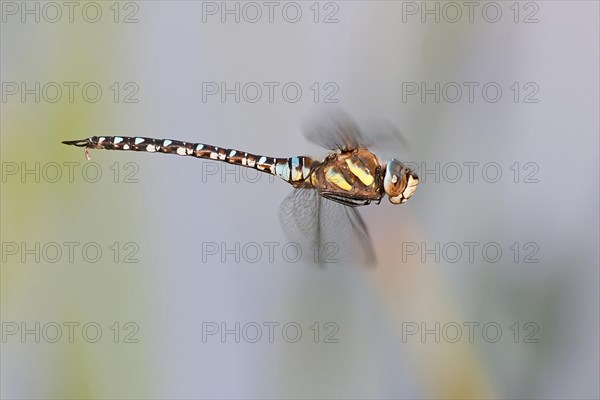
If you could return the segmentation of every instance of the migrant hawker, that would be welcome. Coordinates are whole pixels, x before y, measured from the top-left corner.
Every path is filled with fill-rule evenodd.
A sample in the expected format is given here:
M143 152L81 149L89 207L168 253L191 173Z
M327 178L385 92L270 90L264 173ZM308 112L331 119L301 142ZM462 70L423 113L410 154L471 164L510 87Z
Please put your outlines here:
M403 204L413 195L419 183L418 176L400 161L393 159L382 163L368 148L371 143L351 120L341 117L322 129L306 133L309 140L330 150L330 154L321 161L305 156L282 158L269 157L200 143L194 143L170 139L157 139L142 137L108 136L95 136L80 140L65 141L61 143L85 148L85 155L89 160L88 149L124 150L171 154L214 160L249 168L280 177L294 187L294 191L283 201L279 211L280 219L289 236L320 247L329 240L338 240L343 236L350 236L352 247L363 255L366 263L371 264L375 263L375 256L367 228L356 207L374 203L378 204L386 194L391 204Z

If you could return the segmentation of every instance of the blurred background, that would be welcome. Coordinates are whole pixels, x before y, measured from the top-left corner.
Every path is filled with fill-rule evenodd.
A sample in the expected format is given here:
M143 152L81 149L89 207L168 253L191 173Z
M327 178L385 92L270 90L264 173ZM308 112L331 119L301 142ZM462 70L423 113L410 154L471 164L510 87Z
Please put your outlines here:
M362 1L344 2L235 2L167 1L46 3L2 1L1 38L2 265L1 270L1 396L9 398L599 398L599 231L598 2L471 2L471 3ZM380 265L370 269L344 260L320 268L295 256L276 217L280 202L292 189L284 182L208 161L142 153L91 151L87 162L81 149L60 145L60 141L99 135L147 136L207 143L269 156L326 155L326 151L306 141L299 129L315 110L340 106L359 122L373 119L389 121L405 135L410 146L387 147L384 152L413 164L422 179L416 194L402 208L385 201L361 210L372 237Z

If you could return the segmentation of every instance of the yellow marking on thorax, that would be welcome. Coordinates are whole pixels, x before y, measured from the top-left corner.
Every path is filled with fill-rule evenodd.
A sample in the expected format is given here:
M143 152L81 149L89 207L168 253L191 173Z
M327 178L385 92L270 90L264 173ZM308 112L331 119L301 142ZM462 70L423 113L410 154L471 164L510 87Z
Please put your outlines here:
M373 185L374 178L367 169L364 169L358 166L350 159L346 159L345 161L349 168L352 173L357 177L358 177L361 182L367 186Z
M332 168L327 168L326 175L327 180L340 188L344 190L349 191L353 188L352 187L345 179L341 173L337 172Z

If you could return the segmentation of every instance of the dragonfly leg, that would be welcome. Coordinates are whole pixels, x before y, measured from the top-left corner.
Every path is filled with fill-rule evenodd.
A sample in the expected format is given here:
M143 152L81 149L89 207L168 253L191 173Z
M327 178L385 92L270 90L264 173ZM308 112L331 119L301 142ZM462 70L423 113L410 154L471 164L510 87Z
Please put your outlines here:
M367 205L371 203L371 200L368 199L352 198L341 196L338 194L330 192L321 192L320 195L325 198L332 201L342 204L349 207L354 207Z

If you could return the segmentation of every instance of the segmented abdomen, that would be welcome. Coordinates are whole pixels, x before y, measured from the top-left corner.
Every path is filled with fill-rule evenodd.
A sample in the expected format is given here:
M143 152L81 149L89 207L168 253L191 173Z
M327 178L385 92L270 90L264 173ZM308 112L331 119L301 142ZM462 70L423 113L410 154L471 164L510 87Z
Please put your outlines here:
M96 149L141 151L155 153L175 154L183 156L191 156L199 158L215 160L251 168L280 177L294 186L299 186L303 184L317 164L312 159L303 156L287 158L280 158L261 156L233 149L228 149L200 143L192 143L169 139L158 139L142 137L95 136L88 139L88 143L86 147Z

